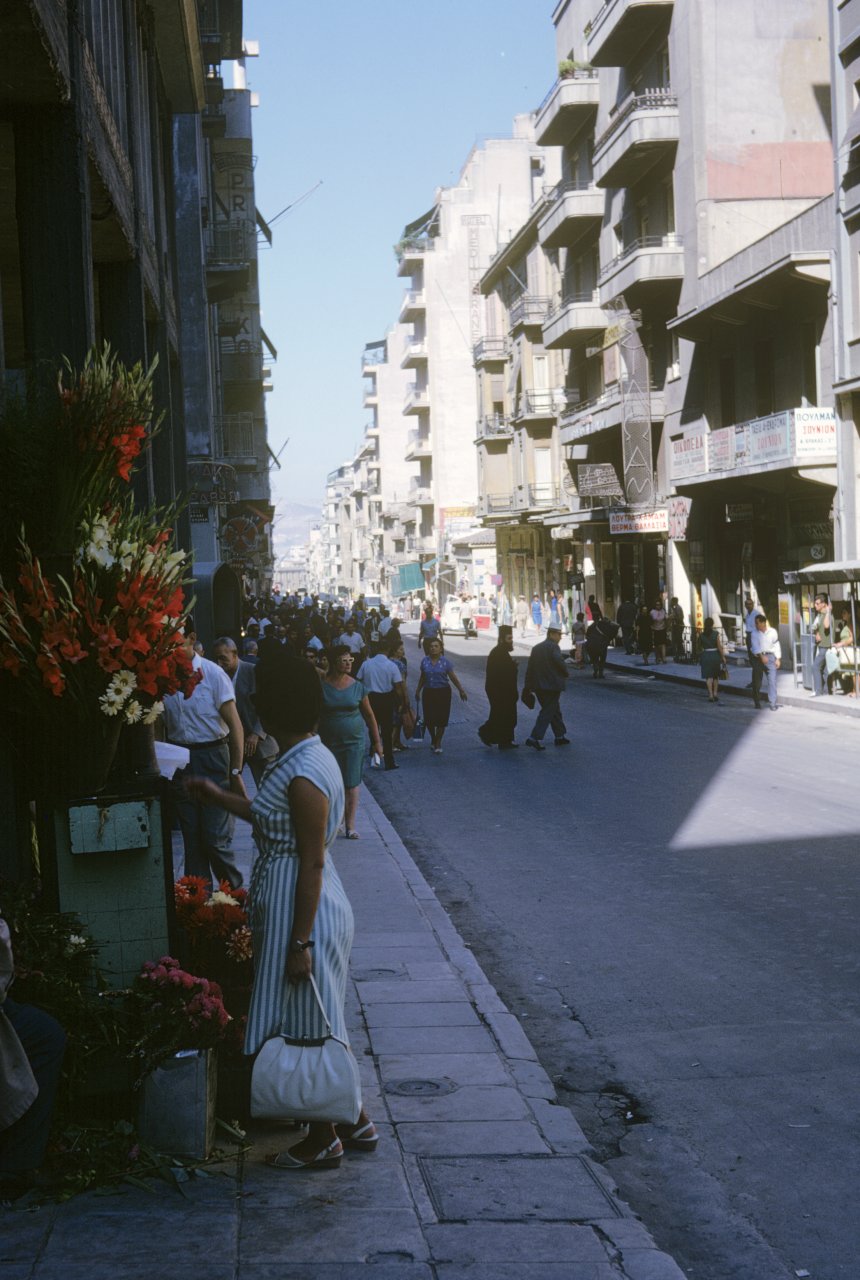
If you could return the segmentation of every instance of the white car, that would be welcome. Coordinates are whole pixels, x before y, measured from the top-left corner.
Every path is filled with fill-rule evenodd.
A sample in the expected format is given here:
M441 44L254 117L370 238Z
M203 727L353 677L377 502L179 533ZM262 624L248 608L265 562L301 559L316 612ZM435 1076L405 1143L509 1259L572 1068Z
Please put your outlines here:
M465 634L460 615L461 602L458 596L450 595L446 600L441 612L440 619L443 634L450 633ZM471 635L476 633L474 619L470 619L469 630Z

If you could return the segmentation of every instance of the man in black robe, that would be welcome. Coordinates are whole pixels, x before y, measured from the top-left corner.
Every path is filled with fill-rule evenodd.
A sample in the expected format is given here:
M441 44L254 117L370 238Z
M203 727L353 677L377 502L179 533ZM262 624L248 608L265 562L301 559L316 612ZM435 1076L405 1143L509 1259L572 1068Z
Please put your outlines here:
M512 626L501 625L498 629L498 640L488 657L485 680L485 689L490 705L489 719L478 730L479 737L487 745L498 745L501 750L513 749L518 745L513 739L517 720L517 663L511 655L514 646Z

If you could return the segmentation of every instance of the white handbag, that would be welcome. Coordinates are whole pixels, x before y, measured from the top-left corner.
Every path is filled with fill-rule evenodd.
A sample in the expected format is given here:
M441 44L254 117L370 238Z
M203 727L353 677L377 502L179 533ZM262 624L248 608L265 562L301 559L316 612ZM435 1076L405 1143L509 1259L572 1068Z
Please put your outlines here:
M280 1035L268 1039L261 1048L254 1063L251 1084L251 1115L257 1118L286 1118L321 1121L354 1125L358 1120L361 1108L361 1093L358 1066L348 1044L333 1035L314 977L310 975L309 980L325 1023L326 1035L321 1041L296 1041Z

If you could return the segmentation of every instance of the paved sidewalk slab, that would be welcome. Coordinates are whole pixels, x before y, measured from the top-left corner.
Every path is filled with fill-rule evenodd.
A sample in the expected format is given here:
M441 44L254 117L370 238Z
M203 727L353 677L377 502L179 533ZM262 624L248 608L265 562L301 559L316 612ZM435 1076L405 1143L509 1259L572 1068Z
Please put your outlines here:
M270 1169L265 1158L300 1139L283 1125L253 1123L244 1155L229 1149L207 1179L186 1184L187 1198L159 1183L152 1194L130 1187L111 1197L88 1195L32 1212L0 1212L0 1271L4 1280L226 1280L352 1280L366 1273L370 1280L683 1280L683 1275L616 1194L611 1178L592 1160L587 1141L571 1112L561 1105L521 1025L505 1006L371 795L361 793L358 842L337 841L332 854L355 910L356 934L347 1004L347 1020L368 1107L382 1136L374 1154L347 1153L339 1170L295 1175ZM241 867L247 876L254 851L247 827L237 831Z

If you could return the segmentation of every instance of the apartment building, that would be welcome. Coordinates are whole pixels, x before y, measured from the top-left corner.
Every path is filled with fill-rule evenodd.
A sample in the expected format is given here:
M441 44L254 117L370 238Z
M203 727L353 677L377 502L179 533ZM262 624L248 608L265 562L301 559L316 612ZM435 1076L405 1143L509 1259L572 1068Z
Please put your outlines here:
M791 0L766 9L737 0L561 0L554 12L559 74L535 116L535 141L561 155L561 176L537 218L536 231L554 288L542 326L543 350L561 355L558 436L569 508L545 513L552 545L540 566L535 541L505 587L571 586L577 599L593 592L610 608L624 598L652 599L662 590L678 596L691 616L714 611L730 624L749 586L774 604L781 572L830 544L824 536L836 487L826 234L831 182L826 1ZM532 230L524 224L520 235L531 245Z
M858 89L860 82L860 0L841 0L831 6L831 61L834 159L836 188L834 210L835 270L832 284L834 303L834 385L837 420L837 494L834 506L834 536L836 558L860 560L860 365L860 115Z
M483 308L479 282L490 259L526 219L543 182L543 156L535 144L530 116L516 118L512 138L486 140L471 150L456 186L439 189L433 208L406 226L397 250L399 275L409 279L398 321L411 327L407 359L414 376L406 392L402 411L413 423L409 457L419 464L407 501L415 511L415 537L425 559L427 586L443 597L455 587L455 568L450 552L451 538L477 524L478 483L474 452L475 391L472 347L483 334Z

